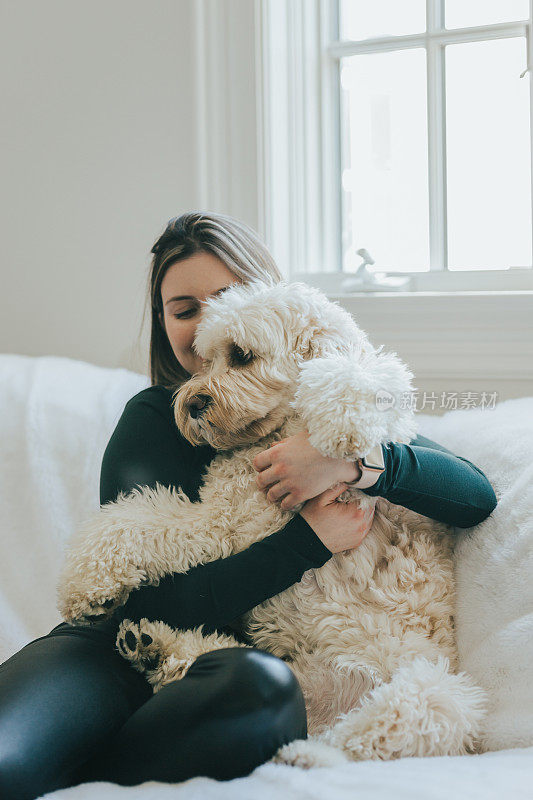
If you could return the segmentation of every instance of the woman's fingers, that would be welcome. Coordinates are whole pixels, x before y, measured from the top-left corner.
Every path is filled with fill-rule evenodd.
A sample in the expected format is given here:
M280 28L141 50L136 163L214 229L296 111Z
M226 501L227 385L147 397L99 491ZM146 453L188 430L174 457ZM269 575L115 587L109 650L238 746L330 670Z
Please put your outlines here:
M264 470L272 465L272 458L271 449L277 445L287 441L287 437L283 439L272 443L268 449L257 454L252 461L253 467L258 471Z
M252 464L255 469L259 471L263 470L272 465L272 456L269 450L260 452L256 455L252 461Z
M273 474L271 467L260 472L256 477L256 483L259 488L263 491L269 486L273 485L279 482L280 478Z
M280 509L284 511L289 511L298 505L290 493L284 496L280 504Z
M279 500L289 494L291 493L287 488L282 486L282 484L278 482L271 486L271 488L267 491L266 496L267 501L271 502L275 502Z
M346 489L346 484L342 483L338 483L323 492L321 496L324 505L330 504L336 500Z
M346 513L350 514L356 519L361 521L365 523L373 518L375 511L375 503L370 506L364 508L357 503L349 503L345 504L339 504L346 509Z

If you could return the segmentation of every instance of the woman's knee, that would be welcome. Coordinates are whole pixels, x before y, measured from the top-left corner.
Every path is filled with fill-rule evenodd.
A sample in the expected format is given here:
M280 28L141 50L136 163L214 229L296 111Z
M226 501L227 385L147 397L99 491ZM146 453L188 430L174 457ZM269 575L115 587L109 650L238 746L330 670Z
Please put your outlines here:
M218 700L225 712L235 711L242 714L270 708L273 718L281 722L285 730L287 740L307 737L307 723L304 698L299 682L290 667L279 658L261 649L235 647L216 650L199 656L189 670L189 674L196 674L203 670L217 670L219 677L217 684L219 695Z
M291 669L280 659L260 649L235 647L216 650L199 656L193 663L184 678L166 685L143 705L124 725L116 738L113 749L95 761L84 775L83 780L109 780L125 785L133 785L149 780L176 782L200 775L226 780L246 775L273 756L282 745L307 735L305 704L300 686Z

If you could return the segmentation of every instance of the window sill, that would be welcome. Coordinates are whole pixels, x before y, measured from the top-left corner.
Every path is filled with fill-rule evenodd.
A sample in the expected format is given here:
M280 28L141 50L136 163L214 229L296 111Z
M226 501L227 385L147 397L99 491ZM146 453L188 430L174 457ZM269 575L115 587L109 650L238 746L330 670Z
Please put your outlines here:
M338 272L311 272L294 274L289 280L306 282L320 289L330 296L396 296L400 297L441 295L446 296L498 294L502 295L533 292L533 269L512 268L508 270L433 271L410 273L386 273L390 276L411 278L406 291L392 290L387 287L379 288L369 287L362 290L357 288L352 291L344 289L343 283L354 277L353 273Z
M340 293L330 292L327 293L329 298L335 300L343 301L350 298L398 298L409 299L421 297L428 298L487 297L529 296L533 298L533 289L529 290L480 290L432 291L412 291L406 292L392 291L365 291Z

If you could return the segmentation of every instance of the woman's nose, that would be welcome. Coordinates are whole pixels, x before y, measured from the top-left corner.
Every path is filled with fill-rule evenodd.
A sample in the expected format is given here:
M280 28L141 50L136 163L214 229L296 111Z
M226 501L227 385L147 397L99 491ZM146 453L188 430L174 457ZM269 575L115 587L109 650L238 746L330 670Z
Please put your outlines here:
M202 414L211 402L213 399L206 395L195 395L188 403L188 410L191 417L195 419Z

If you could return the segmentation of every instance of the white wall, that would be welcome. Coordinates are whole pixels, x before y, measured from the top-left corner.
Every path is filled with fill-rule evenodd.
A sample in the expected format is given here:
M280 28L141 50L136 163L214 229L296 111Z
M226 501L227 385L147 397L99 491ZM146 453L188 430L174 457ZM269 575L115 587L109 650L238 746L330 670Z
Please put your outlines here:
M199 132L203 113L196 60L204 55L197 15L206 12L200 0L90 0L1 0L0 78L3 136L1 151L1 230L0 352L66 356L106 366L122 366L142 372L147 370L147 335L138 342L151 245L170 217L205 206L208 183L202 150L217 133L216 126ZM243 29L237 32L244 48L253 48L253 38L245 35L253 20L253 2L230 0L240 13ZM251 201L228 208L223 201L214 210L235 214L252 226L257 226L257 206ZM255 107L246 102L238 112L255 149ZM252 199L256 194L254 172L247 174L247 191ZM243 79L253 86L253 63Z

